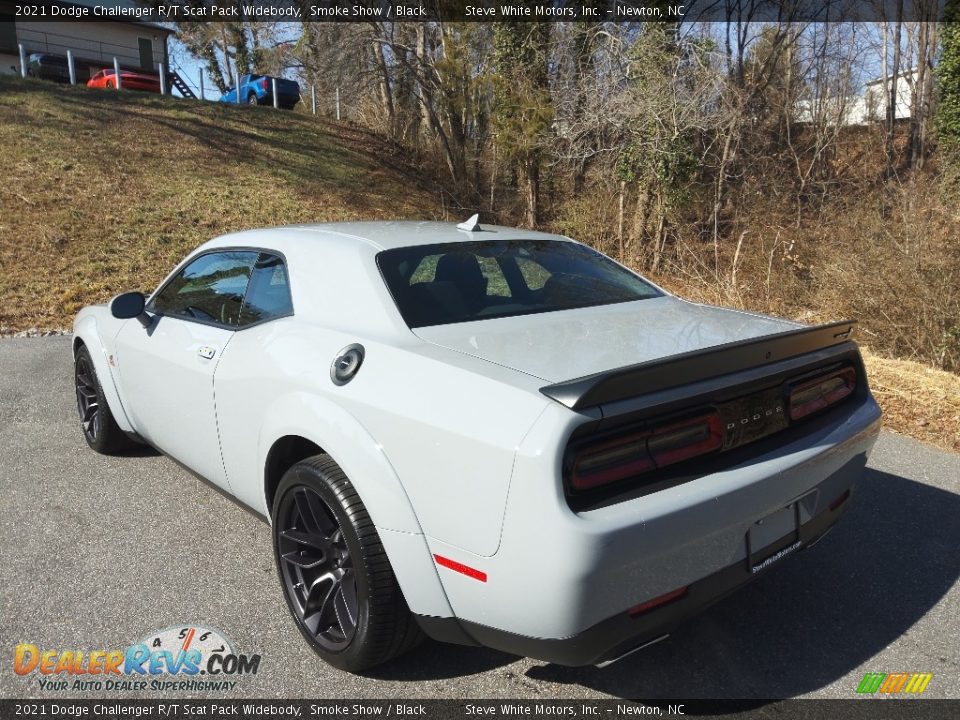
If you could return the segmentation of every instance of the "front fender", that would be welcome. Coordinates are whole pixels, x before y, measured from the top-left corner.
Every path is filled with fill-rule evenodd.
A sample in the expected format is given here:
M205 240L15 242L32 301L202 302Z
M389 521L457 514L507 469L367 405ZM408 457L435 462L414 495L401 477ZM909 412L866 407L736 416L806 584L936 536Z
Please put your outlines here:
M86 346L92 359L97 377L112 415L120 429L126 432L136 432L127 416L121 400L109 362L110 350L102 340L97 317L98 308L89 307L81 310L74 321L72 349L75 355L80 340Z

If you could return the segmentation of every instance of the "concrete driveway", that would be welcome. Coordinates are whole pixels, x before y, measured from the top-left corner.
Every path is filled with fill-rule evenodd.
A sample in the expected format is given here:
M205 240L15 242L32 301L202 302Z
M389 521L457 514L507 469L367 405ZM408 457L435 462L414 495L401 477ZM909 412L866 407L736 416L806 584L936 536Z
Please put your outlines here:
M564 668L486 650L429 643L367 677L352 676L326 666L307 648L287 615L273 569L268 527L163 457L146 451L134 457L107 458L87 449L76 419L67 337L0 340L0 567L2 574L0 697L91 697L91 693L42 691L35 680L13 674L13 646L26 641L48 649L120 649L164 627L197 624L221 630L241 652L262 654L259 674L240 678L233 691L212 693L212 697L417 698L775 698L800 696L850 698L865 672L931 672L935 675L924 696L960 698L960 456L933 449L889 432L882 435L851 512L818 546L771 570L768 575L690 622L671 638L604 670ZM157 697L158 692L100 694L96 696Z

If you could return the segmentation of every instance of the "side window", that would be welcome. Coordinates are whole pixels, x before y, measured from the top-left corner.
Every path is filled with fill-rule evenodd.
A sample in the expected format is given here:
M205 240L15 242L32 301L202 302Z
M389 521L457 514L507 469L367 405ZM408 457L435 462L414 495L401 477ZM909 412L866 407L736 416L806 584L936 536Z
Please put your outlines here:
M205 254L190 263L155 296L147 309L162 314L237 327L249 279L258 256L255 251L225 251Z
M240 312L239 323L241 327L254 323L292 314L293 310L286 267L281 257L268 253L261 253L251 274L243 306Z

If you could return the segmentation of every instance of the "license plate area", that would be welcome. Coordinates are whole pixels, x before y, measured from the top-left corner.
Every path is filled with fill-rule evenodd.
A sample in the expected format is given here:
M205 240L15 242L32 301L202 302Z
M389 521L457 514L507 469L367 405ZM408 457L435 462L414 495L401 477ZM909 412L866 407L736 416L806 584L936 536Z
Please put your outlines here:
M767 568L801 547L799 536L800 516L800 505L795 502L757 521L751 525L746 536L748 569L755 574Z

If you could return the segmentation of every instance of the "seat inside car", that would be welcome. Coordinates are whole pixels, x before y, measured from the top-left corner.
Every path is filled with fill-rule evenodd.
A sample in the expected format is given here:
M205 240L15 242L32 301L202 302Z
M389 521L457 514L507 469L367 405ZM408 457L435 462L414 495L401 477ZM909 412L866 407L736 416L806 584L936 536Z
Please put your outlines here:
M464 302L472 313L486 305L488 280L483 274L476 256L468 252L459 251L449 253L440 258L437 264L434 282L449 282L455 285L459 290Z

